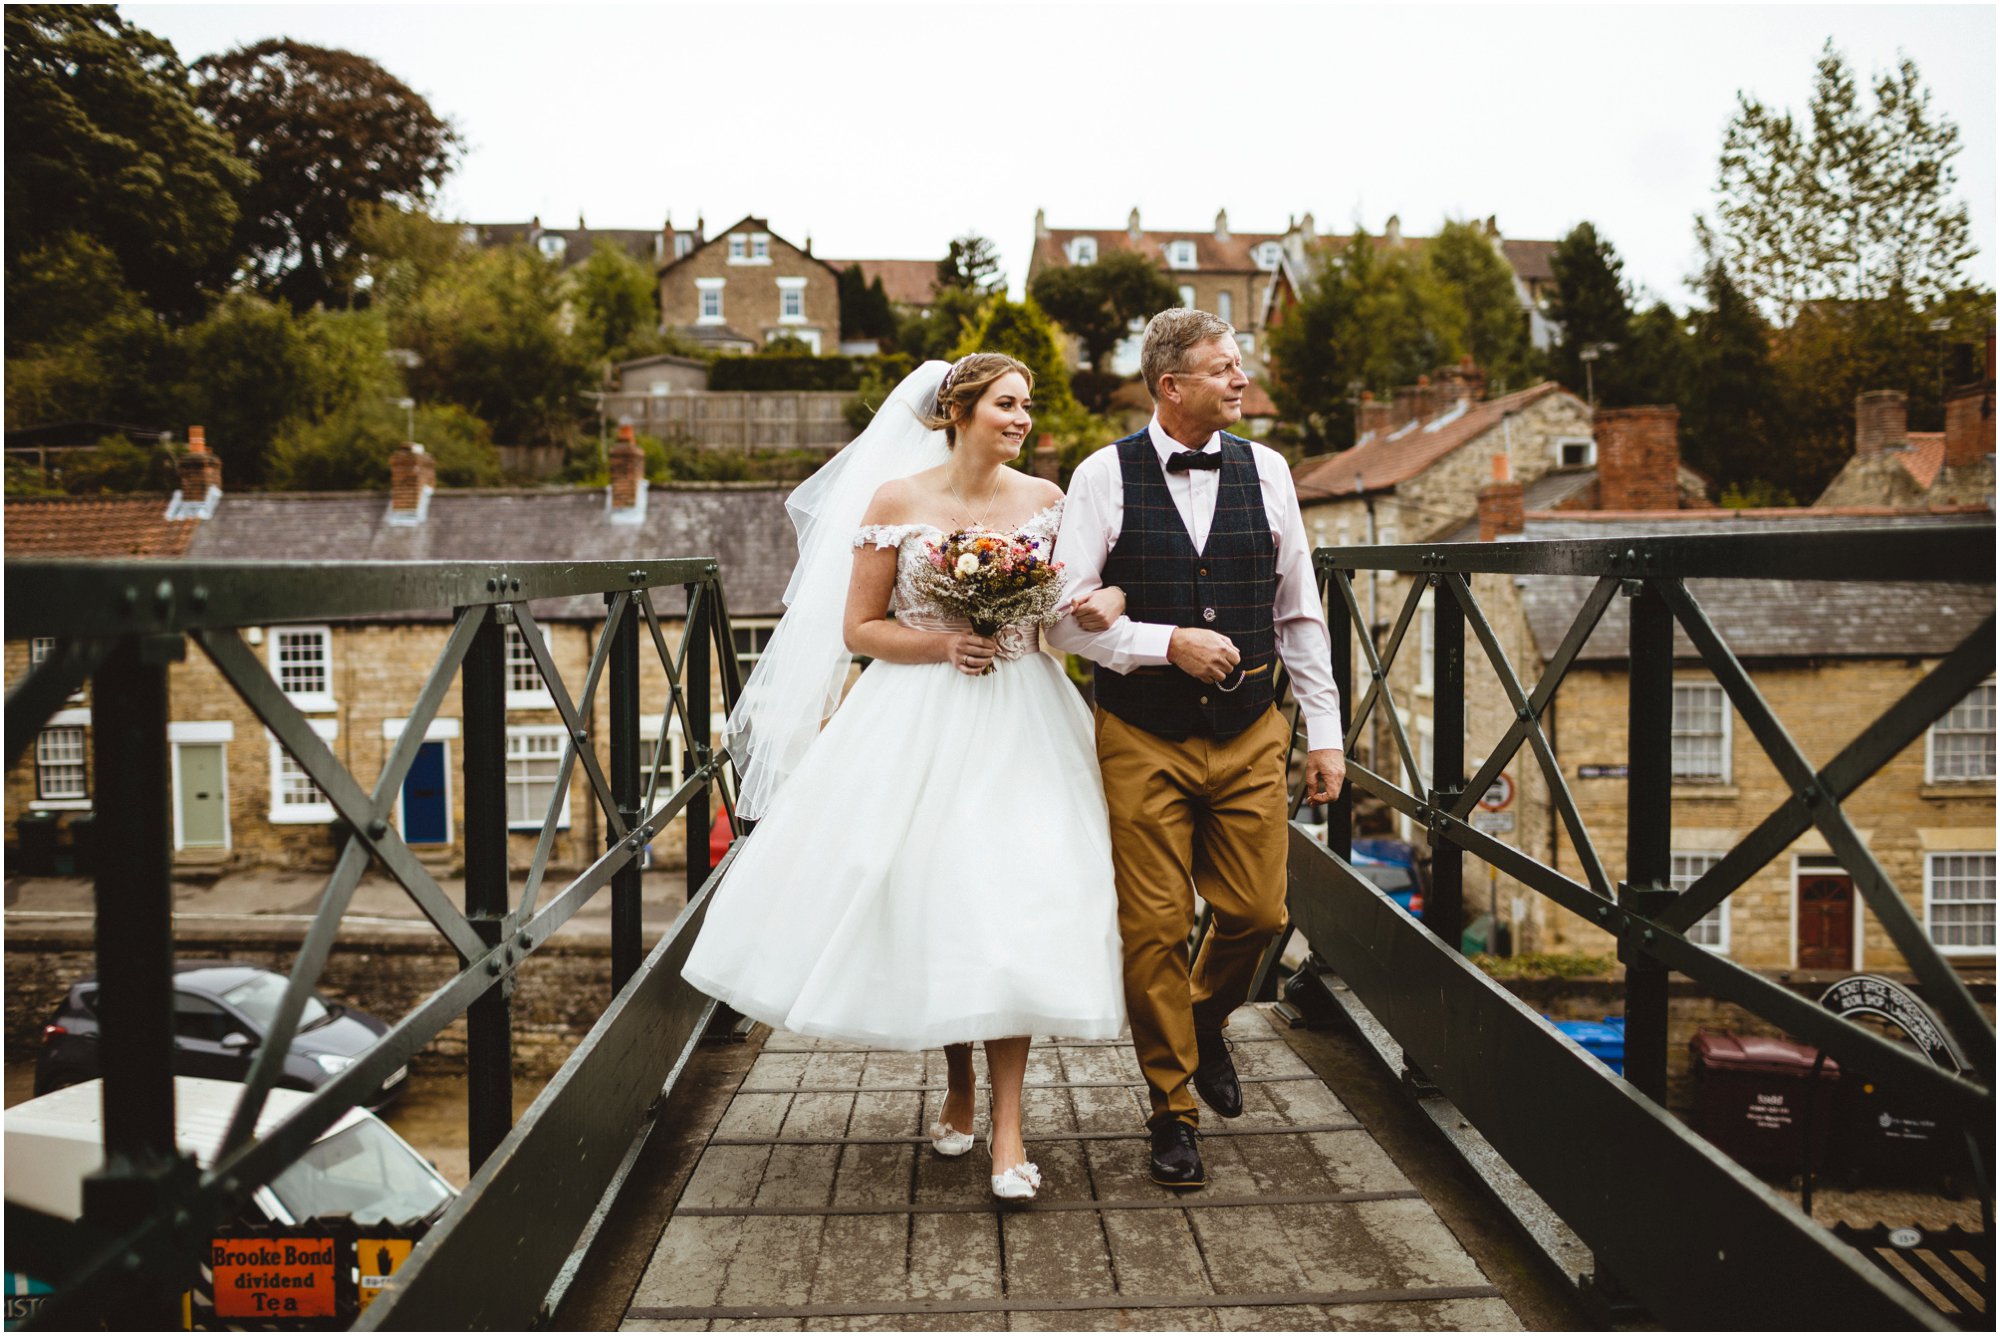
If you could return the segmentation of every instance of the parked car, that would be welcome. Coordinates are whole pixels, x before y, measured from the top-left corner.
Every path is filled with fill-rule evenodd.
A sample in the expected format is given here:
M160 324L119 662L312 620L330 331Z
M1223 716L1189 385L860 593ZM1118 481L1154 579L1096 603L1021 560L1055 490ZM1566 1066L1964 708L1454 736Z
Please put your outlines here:
M288 984L285 977L256 966L225 961L195 960L178 963L174 983L175 1033L174 1071L179 1075L239 1081L245 1078ZM315 995L308 998L277 1084L293 1090L315 1090L349 1067L389 1029L386 1023L371 1014ZM44 1030L34 1089L41 1094L101 1076L96 975L90 975L74 984ZM364 1103L378 1110L393 1101L407 1085L407 1066L394 1071Z
M1423 877L1415 849L1405 841L1378 837L1366 837L1352 841L1351 864L1355 870L1386 894L1408 913L1420 917L1423 911ZM1323 845L1326 840L1325 824L1304 826L1312 838Z
M300 1158L256 1192L240 1223L258 1225L346 1215L359 1224L427 1225L438 1219L456 1196L456 1189L384 1122L366 1110L354 1108L337 1120ZM102 1081L93 1079L16 1105L4 1112L5 1200L68 1221L82 1217L82 1180L102 1166ZM180 1076L175 1079L176 1143L206 1168L212 1165L243 1087L235 1082ZM272 1090L256 1127L262 1136L310 1098L301 1091Z

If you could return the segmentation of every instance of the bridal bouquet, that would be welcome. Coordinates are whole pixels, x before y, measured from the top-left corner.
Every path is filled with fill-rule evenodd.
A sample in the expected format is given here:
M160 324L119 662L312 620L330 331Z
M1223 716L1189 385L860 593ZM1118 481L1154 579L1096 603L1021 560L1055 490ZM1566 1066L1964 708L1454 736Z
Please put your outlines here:
M976 634L992 637L1004 626L1015 624L1045 624L1053 622L1062 595L1061 564L1045 560L1032 540L973 530L962 530L931 541L914 581L917 592L944 612L966 618Z

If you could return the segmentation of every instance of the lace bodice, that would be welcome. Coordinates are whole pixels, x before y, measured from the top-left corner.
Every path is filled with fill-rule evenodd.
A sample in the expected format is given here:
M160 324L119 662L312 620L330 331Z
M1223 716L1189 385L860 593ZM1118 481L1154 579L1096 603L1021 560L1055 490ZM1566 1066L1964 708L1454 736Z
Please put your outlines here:
M921 629L962 631L970 628L968 622L925 602L916 591L913 574L924 559L925 540L944 536L945 531L931 524L865 525L856 532L852 545L857 549L866 546L897 550L897 575L891 605L900 623ZM1037 513L1010 532L1035 541L1045 559L1052 554L1062 512L1061 500ZM998 633L1000 659L1015 659L1039 651L1039 628L1031 625L1009 625Z

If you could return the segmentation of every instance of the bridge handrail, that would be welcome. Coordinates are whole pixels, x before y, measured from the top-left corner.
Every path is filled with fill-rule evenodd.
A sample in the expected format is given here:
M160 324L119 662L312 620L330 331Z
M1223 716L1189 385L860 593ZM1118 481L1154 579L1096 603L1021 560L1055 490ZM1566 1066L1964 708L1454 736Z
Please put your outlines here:
M58 1284L34 1325L54 1329L100 1324L172 1327L213 1231L454 1019L467 1017L468 1110L474 1182L368 1310L370 1325L395 1325L401 1297L457 1232L518 1204L477 1190L501 1171L518 1171L543 1117L583 1119L615 1153L569 1156L540 1170L542 1184L559 1183L511 1263L510 1304L482 1310L493 1326L528 1325L644 1130L712 1006L660 963L693 939L709 879L710 794L718 793L735 821L724 757L711 750L711 651L721 671L725 711L742 688L717 562L695 557L583 562L379 562L7 561L6 638L54 637L56 646L7 696L6 742L9 767L85 678L93 680L98 972L106 1168L86 1183L84 1219L75 1227L8 1205L10 1253L38 1261ZM168 813L168 671L192 639L341 816L342 846L215 1162L205 1171L177 1152L174 1138L171 841ZM379 860L463 961L462 969L280 1124L258 1137L253 1130L363 872ZM371 789L335 757L239 632L257 625L415 616L449 623L445 644ZM517 969L603 887L611 887L612 1002L603 1019L516 1128L513 1124L509 996ZM568 735L520 901L511 904L505 755L506 627L518 625ZM461 683L466 910L452 904L389 821L404 779L454 679ZM641 969L640 874L643 849L676 815L686 818L688 909ZM601 597L604 627L574 696L536 627L534 601ZM606 849L551 895L541 894L555 832L579 762L606 831ZM639 668L642 637L653 645L669 688L643 784ZM653 591L679 588L685 598L680 644L670 648ZM674 722L687 750L684 782L662 795L658 780ZM601 685L607 694L608 756L601 760L584 721ZM640 1025L657 1027L652 1048L631 1042Z
M1609 539L1321 548L1313 556L1328 614L1350 783L1329 814L1326 847L1295 837L1291 893L1294 920L1422 1069L1486 1134L1561 1214L1569 1207L1603 1229L1582 1235L1612 1272L1673 1326L1739 1316L1785 1282L1738 1259L1676 1289L1646 1253L1648 1231L1620 1231L1590 1205L1609 1190L1600 1156L1537 1156L1531 1137L1624 1124L1672 1159L1713 1162L1696 1201L1662 1202L1679 1230L1695 1213L1755 1207L1754 1217L1800 1227L1807 1261L1836 1279L1812 1304L1935 1323L1853 1253L1765 1191L1666 1113L1667 971L1678 971L1855 1068L1896 1083L1966 1122L1988 1204L1992 1198L1994 1028L1847 819L1840 802L1994 671L1994 527L1990 522L1757 533L1637 534ZM1824 766L1808 762L1708 615L1690 581L1885 581L1986 586L1986 616L1927 673ZM1854 878L1858 892L1893 938L1970 1064L1957 1075L1800 997L1766 976L1688 941L1685 930L1815 826ZM1501 989L1458 958L1465 856L1470 854L1613 934L1626 969L1626 1081L1567 1070L1590 1061ZM1680 892L1671 887L1672 698L1677 623L1790 789L1790 796L1711 870ZM1615 883L1603 865L1541 721L1606 611L1616 598L1630 599L1626 875ZM1542 648L1547 668L1525 684L1472 587L1477 574L1593 580L1560 646ZM1357 789L1426 828L1433 856L1424 927L1396 912L1350 866ZM1472 825L1472 808L1524 746L1530 750L1583 872L1568 876ZM1399 711L1391 674L1427 590L1435 590L1432 656L1433 757L1426 775ZM1474 777L1465 775L1466 630L1469 625L1515 718ZM1367 571L1414 576L1387 638L1378 645L1353 583ZM1506 1081L1452 1032L1507 1034L1506 1049L1530 1068L1513 1099L1497 1099L1492 1083ZM1354 751L1376 710L1394 743L1388 758ZM1410 993L1461 999L1448 1020L1408 1003ZM1638 1184L1637 1194L1692 1190L1669 1179ZM1571 1103L1557 1108L1549 1093L1560 1086ZM1412 933L1435 949L1396 944ZM1355 696L1356 653L1366 678ZM1619 1110L1636 1099L1639 1121Z

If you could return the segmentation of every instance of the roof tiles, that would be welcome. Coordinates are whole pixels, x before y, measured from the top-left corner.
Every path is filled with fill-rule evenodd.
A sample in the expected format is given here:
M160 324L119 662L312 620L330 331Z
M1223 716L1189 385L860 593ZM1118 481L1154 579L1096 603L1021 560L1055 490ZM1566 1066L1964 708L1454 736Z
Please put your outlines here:
M1551 381L1512 394L1468 404L1463 413L1452 419L1449 411L1410 431L1400 426L1385 433L1371 433L1350 449L1330 455L1312 456L1294 466L1293 475L1301 502L1357 495L1355 479L1359 475L1361 493L1388 489L1416 475L1459 448L1498 426L1507 414L1520 411L1551 394L1568 393Z
M5 504L5 552L8 557L163 558L183 555L199 520L166 520L167 498L154 496L117 496L8 500Z

